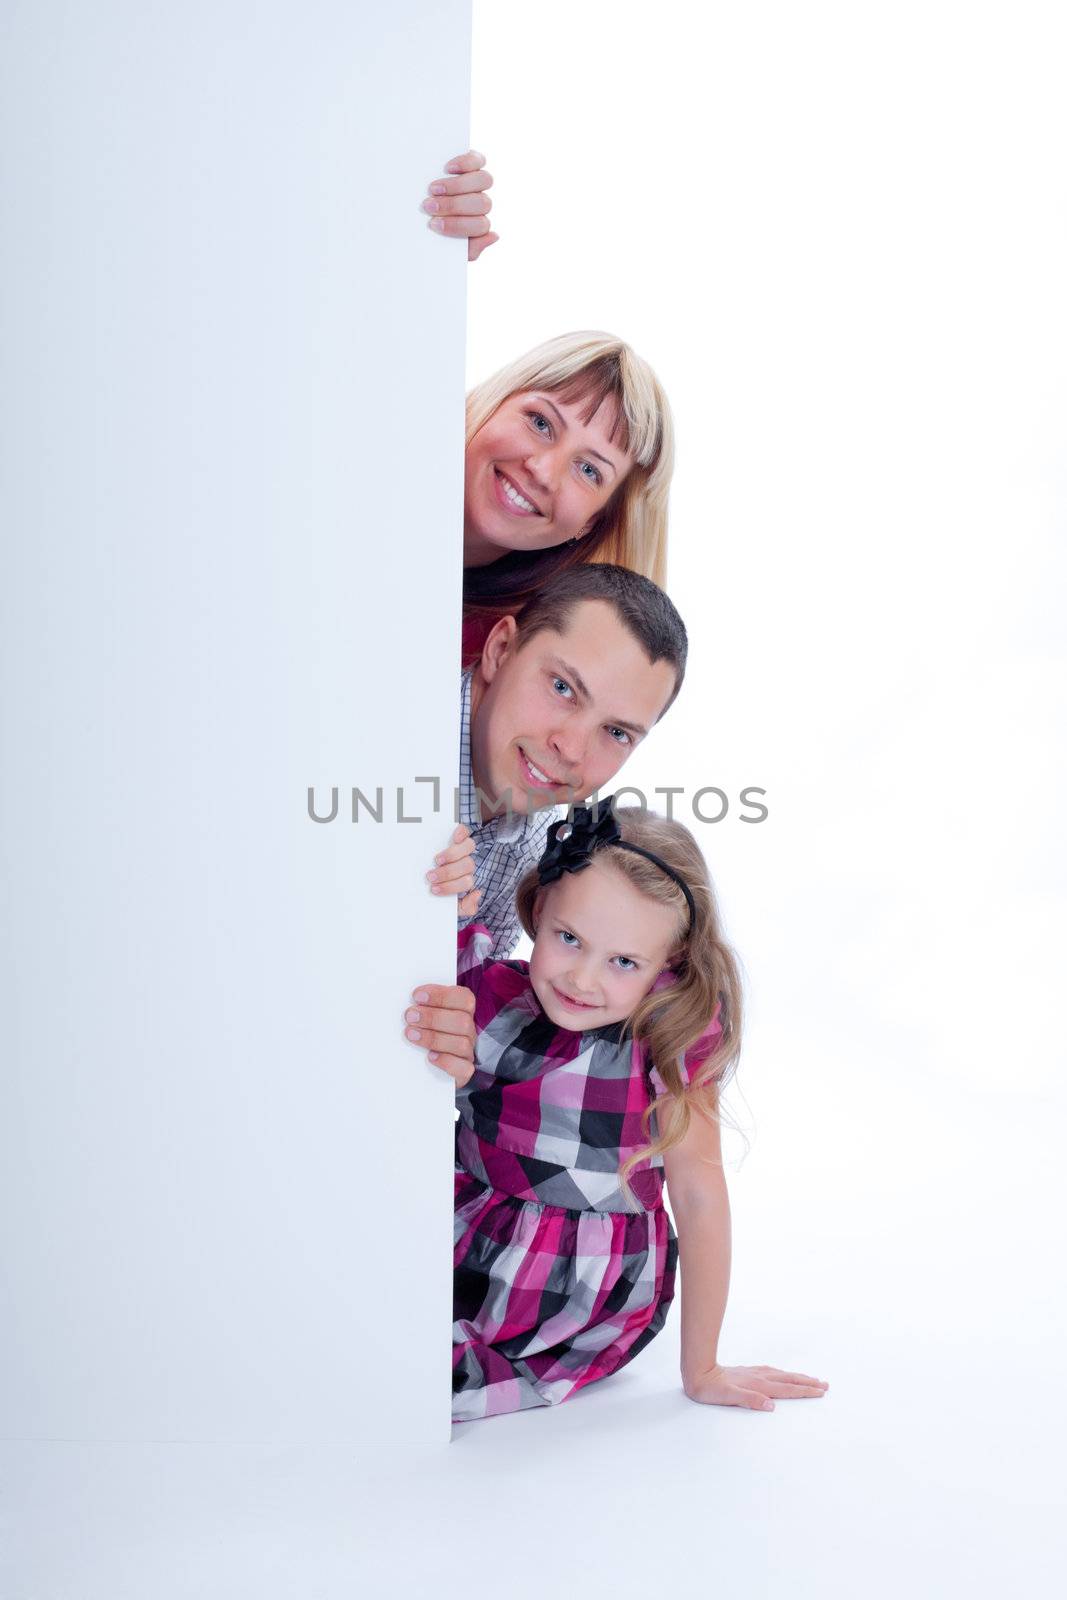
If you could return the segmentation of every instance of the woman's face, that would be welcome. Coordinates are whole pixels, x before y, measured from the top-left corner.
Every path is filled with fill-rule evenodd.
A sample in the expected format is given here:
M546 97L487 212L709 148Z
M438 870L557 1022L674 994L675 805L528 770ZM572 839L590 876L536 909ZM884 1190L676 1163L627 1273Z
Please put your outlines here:
M464 566L485 565L512 551L534 551L558 546L585 533L629 473L632 457L609 439L617 416L614 400L605 400L587 424L582 419L589 407L584 400L566 402L543 390L513 393L497 409L466 446Z

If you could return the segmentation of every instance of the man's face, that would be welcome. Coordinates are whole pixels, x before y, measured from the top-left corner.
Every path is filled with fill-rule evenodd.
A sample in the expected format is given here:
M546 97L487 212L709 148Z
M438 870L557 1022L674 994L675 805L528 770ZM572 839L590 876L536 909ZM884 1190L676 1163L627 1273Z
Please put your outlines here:
M540 630L517 649L514 618L506 617L494 627L472 680L472 759L476 785L496 801L495 807L483 802L483 816L504 814L509 804L516 814L582 799L603 791L663 711L675 688L676 670L665 660L653 664L608 602L593 600L575 604L566 631Z

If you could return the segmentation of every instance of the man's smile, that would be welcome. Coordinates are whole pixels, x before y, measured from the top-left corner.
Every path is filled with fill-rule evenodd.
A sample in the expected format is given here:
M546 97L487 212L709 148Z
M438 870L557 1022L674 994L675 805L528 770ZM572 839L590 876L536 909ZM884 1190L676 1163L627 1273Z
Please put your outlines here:
M574 788L566 780L545 771L533 763L527 755L523 747L519 744L518 749L520 760L520 766L528 780L528 786L532 788L548 789L561 788Z

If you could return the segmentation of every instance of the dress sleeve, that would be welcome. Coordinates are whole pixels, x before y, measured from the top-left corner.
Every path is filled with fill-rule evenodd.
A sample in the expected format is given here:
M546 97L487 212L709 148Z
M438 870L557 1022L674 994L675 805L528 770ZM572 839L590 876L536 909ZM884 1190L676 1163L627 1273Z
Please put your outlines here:
M486 968L493 958L494 934L480 922L469 922L458 931L457 948L457 984L468 988L477 997Z
M507 960L518 943L522 930L514 904L514 880L509 881L490 889L482 889L482 899L475 914L477 921L463 925L463 933L474 928L491 941L485 948L481 959ZM478 882L476 873L476 887L483 888Z

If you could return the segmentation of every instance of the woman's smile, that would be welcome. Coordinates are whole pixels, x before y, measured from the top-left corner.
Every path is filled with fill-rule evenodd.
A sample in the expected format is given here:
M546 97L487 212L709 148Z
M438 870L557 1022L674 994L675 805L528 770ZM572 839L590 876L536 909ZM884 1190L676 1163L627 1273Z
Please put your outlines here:
M541 516L545 514L523 492L518 483L498 466L493 467L497 499L503 508L512 514L522 517Z

